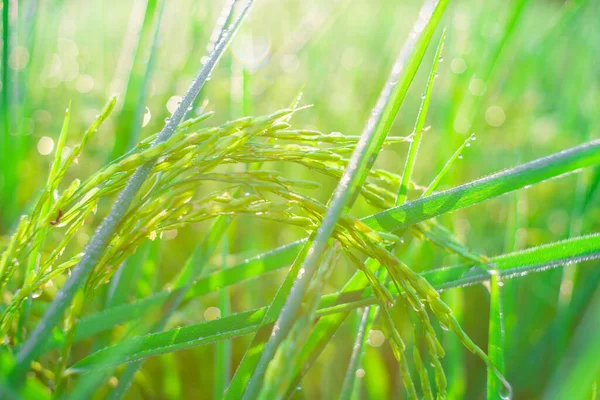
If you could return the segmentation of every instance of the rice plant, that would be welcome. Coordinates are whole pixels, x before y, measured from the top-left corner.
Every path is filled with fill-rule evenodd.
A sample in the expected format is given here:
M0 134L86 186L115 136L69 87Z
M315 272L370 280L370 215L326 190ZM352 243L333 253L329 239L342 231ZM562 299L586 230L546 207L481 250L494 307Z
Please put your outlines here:
M359 398L457 399L462 398L596 398L598 375L597 326L600 241L597 222L600 144L596 111L598 76L590 50L599 48L593 2L568 2L561 6L546 1L489 2L430 0L402 4L353 0L324 5L293 1L231 0L201 4L191 1L137 0L130 5L114 2L76 7L77 2L39 3L34 1L2 3L1 169L0 312L0 392L2 398L216 398L220 399ZM580 57L563 88L554 86L561 71L546 67L570 51ZM67 37L57 20L67 22L72 35L82 29L86 15L100 27L110 27L88 37ZM558 101L577 97L580 107ZM548 15L546 24L528 16ZM112 79L102 80L110 68Z

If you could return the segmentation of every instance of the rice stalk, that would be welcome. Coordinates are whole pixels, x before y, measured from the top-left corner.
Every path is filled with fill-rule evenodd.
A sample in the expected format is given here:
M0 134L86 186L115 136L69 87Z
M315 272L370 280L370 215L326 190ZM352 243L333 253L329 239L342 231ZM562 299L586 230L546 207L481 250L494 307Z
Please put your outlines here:
M24 343L17 356L17 363L11 375L16 385L20 385L31 361L45 342L51 330L59 321L75 294L99 259L114 231L126 212L134 197L151 171L155 163L151 162L137 170L113 207L111 213L98 228L97 233L87 246L83 256L67 282L55 299L36 328ZM213 52L186 94L172 117L163 129L151 148L159 146L167 141L175 132L177 126L186 114L188 108L212 71L246 13L252 3L251 0L246 3L240 16L236 21Z

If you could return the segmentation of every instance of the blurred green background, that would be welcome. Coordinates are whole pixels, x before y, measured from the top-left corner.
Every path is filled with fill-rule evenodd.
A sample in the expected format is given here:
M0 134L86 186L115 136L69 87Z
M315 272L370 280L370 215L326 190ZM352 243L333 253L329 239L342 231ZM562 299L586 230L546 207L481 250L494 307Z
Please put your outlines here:
M118 111L104 124L70 174L84 179L118 152L115 143L143 123L139 139L158 131L199 69L223 1L167 0L163 14L157 0L57 1L20 0L11 2L10 12L2 12L11 29L3 30L2 121L0 157L0 233L6 236L44 183L67 105L72 111L69 144L74 145L110 96L119 95ZM473 132L477 137L443 184L443 189L598 137L600 118L600 7L597 1L503 0L486 1L452 0L442 23L447 27L447 38L429 112L428 125L414 175L417 182L426 186L454 151ZM368 0L258 0L252 12L191 112L216 111L208 126L245 115L257 115L287 107L302 89L302 103L314 106L294 116L293 126L359 135L393 63L419 11L420 1ZM466 246L489 256L600 230L598 196L588 196L598 184L598 171L590 170L483 203L440 219ZM507 374L518 399L538 398L563 357L568 340L600 281L598 261L580 264L573 289L561 287L562 268L506 282ZM149 360L129 394L130 398L212 397L211 345ZM329 398L338 394L359 316L347 321L302 383L307 398ZM240 218L230 232L231 263L304 236L303 231L267 222ZM210 225L200 224L152 244L159 252L159 263L149 267L151 279L141 279L134 297L144 296L174 275ZM465 351L450 335L446 335L448 384L452 398L484 398L486 370L480 361ZM363 395L371 398L397 398L402 396L396 363L386 345L368 347L364 362ZM445 296L476 343L486 348L489 294L485 285L450 290ZM284 275L280 272L231 288L233 312L269 304ZM432 46L397 118L391 134L402 136L411 134L434 51ZM407 241L397 253L414 269L425 270L459 261L430 244ZM204 320L204 311L217 303L216 296L195 300L172 319L175 326ZM375 165L400 174L408 147L394 144L381 153ZM336 184L333 180L317 177L299 166L284 166L285 175L322 181L323 187L316 197L325 202ZM339 288L353 270L341 264L331 280L329 291ZM250 337L234 339L233 366L241 357ZM377 211L361 199L352 211L359 217ZM153 44L154 31L159 18L158 40ZM144 115L135 114L143 103ZM217 256L212 264L222 265Z

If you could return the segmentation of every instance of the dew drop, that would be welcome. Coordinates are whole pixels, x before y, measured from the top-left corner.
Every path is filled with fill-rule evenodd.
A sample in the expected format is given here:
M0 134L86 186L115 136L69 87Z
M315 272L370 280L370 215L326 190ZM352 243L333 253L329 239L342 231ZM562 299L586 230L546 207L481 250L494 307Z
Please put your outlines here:
M458 157L458 159L463 159L463 155L461 154L459 154Z

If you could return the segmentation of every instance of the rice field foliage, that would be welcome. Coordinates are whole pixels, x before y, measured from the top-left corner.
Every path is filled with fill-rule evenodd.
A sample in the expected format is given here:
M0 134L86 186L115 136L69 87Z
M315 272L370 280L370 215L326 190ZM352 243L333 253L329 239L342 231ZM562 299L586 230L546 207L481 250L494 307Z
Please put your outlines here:
M525 0L480 2L466 0L384 1L340 0L323 3L288 0L45 2L2 1L0 203L0 397L13 399L145 398L286 399L290 398L525 399L593 399L597 397L599 341L594 333L599 310L600 205L599 73L597 60L599 10L592 1Z

